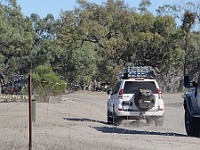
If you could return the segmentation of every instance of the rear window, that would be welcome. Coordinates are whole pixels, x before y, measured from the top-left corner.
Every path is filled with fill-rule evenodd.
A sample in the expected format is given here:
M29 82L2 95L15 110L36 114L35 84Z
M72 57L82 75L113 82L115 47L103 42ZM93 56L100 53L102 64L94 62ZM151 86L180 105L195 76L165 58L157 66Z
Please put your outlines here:
M135 81L125 81L124 90L124 94L132 94L137 93L135 92L139 89L149 89L154 93L158 93L158 89L156 87L155 83L152 81L139 82Z

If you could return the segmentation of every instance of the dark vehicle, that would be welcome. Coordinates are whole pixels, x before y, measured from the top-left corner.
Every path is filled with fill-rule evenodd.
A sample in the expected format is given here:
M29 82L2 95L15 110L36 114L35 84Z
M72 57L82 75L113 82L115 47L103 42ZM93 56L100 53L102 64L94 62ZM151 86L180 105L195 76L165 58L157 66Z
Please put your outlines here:
M8 83L2 86L2 92L0 93L6 94L10 94L12 90L12 83Z
M6 84L2 86L2 94L19 94L23 89L27 88L27 83L25 81L23 76L22 75L18 76L20 75L16 76L12 76L10 81Z
M188 91L184 93L184 103L183 103L185 111L185 126L187 134L187 135L191 136L198 137L200 136L200 75L199 75L197 83L196 81L190 81L189 77L187 76L184 77L184 87L188 88L189 89Z

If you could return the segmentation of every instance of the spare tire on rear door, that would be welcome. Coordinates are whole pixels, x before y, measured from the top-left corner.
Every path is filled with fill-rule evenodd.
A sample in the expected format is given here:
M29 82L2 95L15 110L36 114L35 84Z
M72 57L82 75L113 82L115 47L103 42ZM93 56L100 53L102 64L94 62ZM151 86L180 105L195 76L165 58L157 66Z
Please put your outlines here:
M155 97L151 90L149 89L138 89L136 93L134 95L134 100L135 104L139 110L144 111L150 110L150 109L154 107L155 103Z

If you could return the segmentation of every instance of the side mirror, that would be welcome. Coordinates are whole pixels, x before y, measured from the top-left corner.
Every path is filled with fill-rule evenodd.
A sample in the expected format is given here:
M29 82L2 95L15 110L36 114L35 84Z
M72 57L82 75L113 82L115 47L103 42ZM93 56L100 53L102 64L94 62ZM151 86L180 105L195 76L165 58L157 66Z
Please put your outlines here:
M107 94L110 95L112 95L112 90L107 90Z
M192 87L196 87L197 85L198 84L194 81L190 81L189 76L184 76L184 87L188 88Z

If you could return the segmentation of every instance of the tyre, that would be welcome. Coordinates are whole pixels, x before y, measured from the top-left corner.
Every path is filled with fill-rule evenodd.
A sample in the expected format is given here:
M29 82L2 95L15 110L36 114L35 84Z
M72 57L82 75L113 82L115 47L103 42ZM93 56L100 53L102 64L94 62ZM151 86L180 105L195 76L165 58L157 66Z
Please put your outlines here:
M113 118L112 111L111 113L108 109L107 111L107 123L109 124L113 124Z
M153 125L154 123L154 119L151 117L147 117L146 120L147 125Z
M154 107L155 105L155 97L153 93L150 89L137 89L139 90L135 93L134 98L134 102L137 108L142 111L147 111Z
M188 111L186 109L185 112L185 126L188 137L189 136L199 137L200 129L199 124L200 126L200 122L199 118L192 117Z
M122 119L116 115L114 108L113 109L113 123L115 126L119 126L122 122Z
M164 118L165 117L156 117L155 120L155 126L163 126Z

